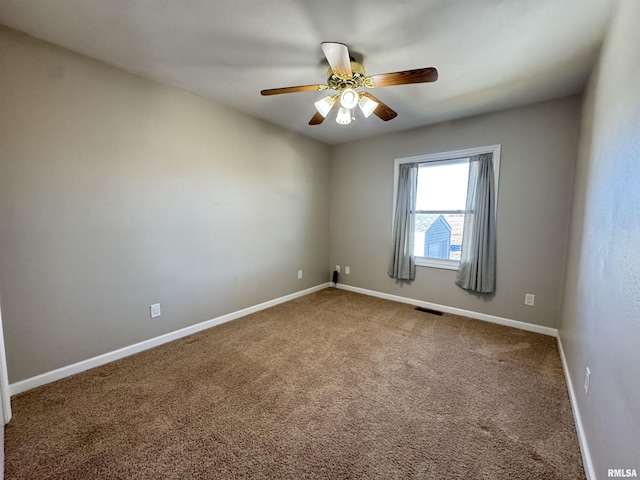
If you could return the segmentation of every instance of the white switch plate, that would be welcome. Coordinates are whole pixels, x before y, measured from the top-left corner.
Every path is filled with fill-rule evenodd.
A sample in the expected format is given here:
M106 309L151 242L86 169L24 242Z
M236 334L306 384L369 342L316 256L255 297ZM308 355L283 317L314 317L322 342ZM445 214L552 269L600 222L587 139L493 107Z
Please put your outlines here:
M298 270L298 279L302 279L303 277L303 270Z
M530 306L534 306L535 302L535 296L536 295L527 293L525 296L524 304Z
M584 387L586 394L588 394L590 385L590 380L591 372L588 366L587 368L586 366L585 373Z
M155 318L161 316L161 311L160 304L158 303L150 306L151 316L151 318Z
M336 271L339 273L340 273L340 267L341 269L340 265L336 265L335 270Z
M349 266L345 266L345 274L349 275L350 273L350 268Z

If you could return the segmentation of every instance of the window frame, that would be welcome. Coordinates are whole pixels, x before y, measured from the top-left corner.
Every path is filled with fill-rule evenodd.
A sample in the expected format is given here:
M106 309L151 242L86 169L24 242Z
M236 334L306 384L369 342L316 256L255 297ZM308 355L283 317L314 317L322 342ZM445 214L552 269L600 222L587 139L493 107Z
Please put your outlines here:
M492 153L493 171L495 183L496 203L496 216L498 201L500 162L501 144L483 146L451 151L426 154L415 156L398 158L394 160L393 197L391 226L392 230L395 222L394 215L396 205L398 184L399 168L400 164L413 163L426 163L455 161L485 153ZM437 259L425 257L414 257L415 265L421 267L426 267L451 270L459 270L459 261L455 260L451 260Z

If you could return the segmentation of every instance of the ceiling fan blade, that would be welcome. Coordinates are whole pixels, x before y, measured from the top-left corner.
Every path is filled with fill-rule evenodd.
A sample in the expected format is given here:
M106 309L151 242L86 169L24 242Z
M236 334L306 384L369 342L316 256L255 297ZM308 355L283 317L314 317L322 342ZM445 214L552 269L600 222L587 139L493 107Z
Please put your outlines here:
M328 86L323 84L318 85L311 85L297 86L278 88L262 90L260 95L266 96L282 94L300 92L315 91L324 90L328 88Z
M325 117L321 114L318 112L316 112L309 122L309 125L318 125L322 123L325 119Z
M379 104L373 112L377 116L384 121L388 121L391 120L397 116L397 112L396 112L370 93L366 92L362 92L363 95Z
M372 81L375 87L381 87L398 85L420 83L433 82L438 79L438 73L436 69L432 67L401 71L375 75L369 77Z
M330 66L333 72L338 75L342 75L350 77L352 76L351 63L348 48L345 44L330 42L321 42L321 47Z

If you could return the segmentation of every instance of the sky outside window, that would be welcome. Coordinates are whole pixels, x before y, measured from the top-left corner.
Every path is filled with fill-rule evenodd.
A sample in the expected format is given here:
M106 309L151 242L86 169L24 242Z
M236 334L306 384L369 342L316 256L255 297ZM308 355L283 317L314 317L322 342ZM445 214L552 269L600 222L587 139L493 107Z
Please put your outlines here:
M418 171L418 189L416 203L416 210L442 211L447 210L465 210L469 167L469 159L461 159L460 161L443 163L437 162L421 164Z

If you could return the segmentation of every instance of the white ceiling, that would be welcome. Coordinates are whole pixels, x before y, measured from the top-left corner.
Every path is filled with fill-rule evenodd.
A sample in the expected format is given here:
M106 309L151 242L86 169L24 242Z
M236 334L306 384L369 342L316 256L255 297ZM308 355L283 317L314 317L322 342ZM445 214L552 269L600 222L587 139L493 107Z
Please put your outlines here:
M329 144L334 144L581 92L593 65L615 0L252 0L0 0L0 23L121 68L200 95ZM433 66L439 70L438 82L381 88L372 93L399 113L397 118L386 123L373 116L342 127L329 118L320 126L307 125L315 111L313 102L327 94L318 91L263 97L258 93L262 89L326 82L327 65L319 44L324 41L343 42L371 74Z

